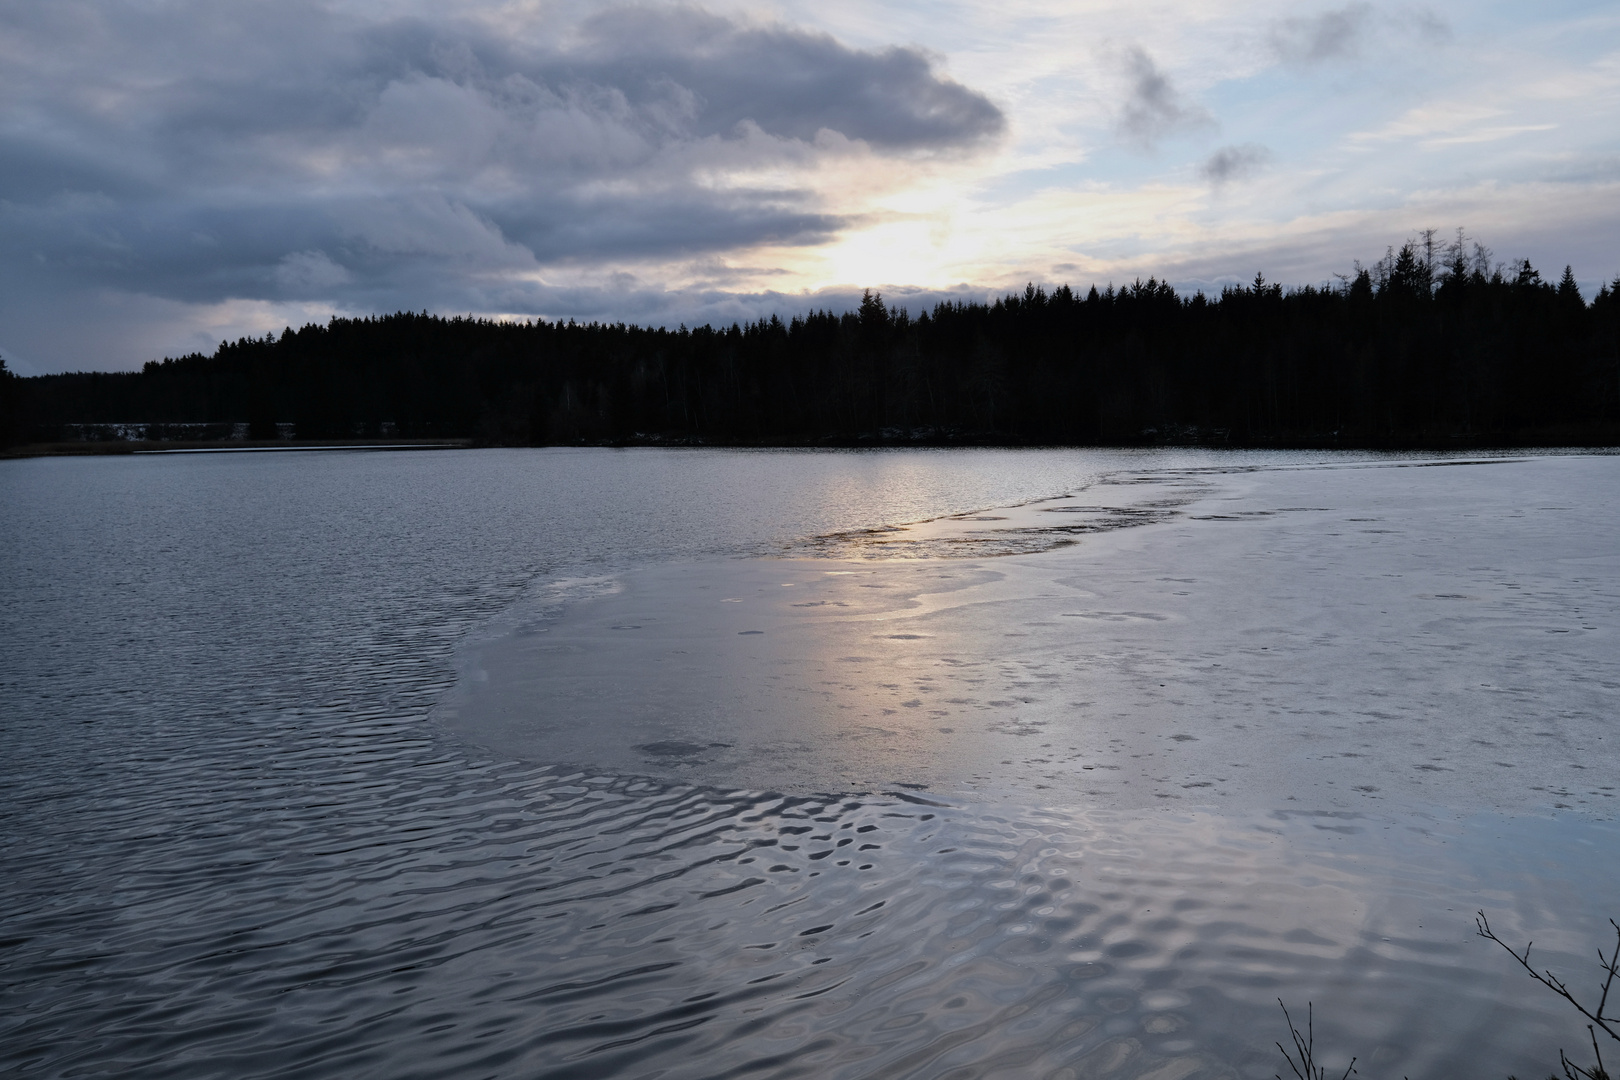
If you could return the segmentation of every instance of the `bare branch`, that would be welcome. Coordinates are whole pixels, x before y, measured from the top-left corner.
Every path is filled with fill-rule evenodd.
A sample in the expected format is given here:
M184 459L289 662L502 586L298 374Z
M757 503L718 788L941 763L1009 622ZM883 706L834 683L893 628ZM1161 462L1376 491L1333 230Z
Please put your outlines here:
M1604 1019L1603 1015L1611 988L1620 967L1620 925L1612 917L1609 921L1616 931L1616 945L1606 960L1601 949L1597 950L1600 963L1606 970L1606 977L1603 984L1601 996L1596 1011L1599 1023L1603 1023Z
M1307 1032L1302 1036L1293 1022L1284 1003L1279 998L1299 1060L1295 1061L1294 1057L1280 1042L1276 1043L1298 1080L1326 1080L1325 1067L1316 1065L1314 1055L1313 1004L1308 1002ZM1356 1058L1352 1058L1340 1080L1346 1080L1353 1073ZM1283 1080L1278 1073L1277 1080ZM1599 1080L1608 1080L1605 1076Z
M1620 1018L1602 1016L1612 985L1620 968L1620 925L1610 920L1617 933L1617 943L1614 955L1605 958L1599 949L1599 959L1605 971L1605 978L1601 988L1601 996L1596 1012L1590 1010L1571 993L1566 985L1548 969L1539 972L1528 962L1532 943L1528 942L1522 955L1514 950L1493 933L1482 910L1476 913L1476 926L1479 935L1500 945L1536 980L1562 997L1586 1018L1616 1041L1620 1041L1620 1031L1611 1024L1620 1025Z

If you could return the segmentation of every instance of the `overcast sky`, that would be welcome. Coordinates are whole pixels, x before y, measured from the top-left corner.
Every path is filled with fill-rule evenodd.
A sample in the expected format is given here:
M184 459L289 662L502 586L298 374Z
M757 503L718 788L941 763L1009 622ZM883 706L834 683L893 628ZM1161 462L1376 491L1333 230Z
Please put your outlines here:
M1550 277L1570 262L1588 293L1620 272L1620 5L1609 3L1335 3L1114 0L787 0L707 5L343 0L0 0L0 353L17 372L123 368L338 314L402 310L678 324L843 307L867 286L914 310L944 297L987 297L1032 282L1084 286L1156 275L1186 290L1253 278L1318 284L1426 228L1465 228L1503 258L1529 257Z

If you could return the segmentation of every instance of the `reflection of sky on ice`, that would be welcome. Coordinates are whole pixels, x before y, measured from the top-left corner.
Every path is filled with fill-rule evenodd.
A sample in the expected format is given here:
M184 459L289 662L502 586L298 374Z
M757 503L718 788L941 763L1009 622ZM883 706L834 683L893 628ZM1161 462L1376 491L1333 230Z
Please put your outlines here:
M1272 1021L1276 997L1316 1004L1320 1043L1361 1055L1360 1069L1429 1076L1534 1068L1577 1028L1493 946L1473 935L1472 912L1484 907L1506 939L1547 949L1546 962L1574 972L1611 915L1615 738L1616 512L1613 457L1444 463L1391 460L1255 471L1243 465L1112 472L1066 497L794 542L770 558L683 562L622 575L587 600L550 596L514 613L520 629L472 646L462 655L463 686L437 714L451 729L504 754L709 784L799 792L901 791L935 804L940 825L905 894L917 905L975 858L1012 913L978 975L929 974L928 1010L977 979L1015 983L1035 998L1048 975L1067 987L1025 1030L1035 1044L1059 1047L1045 1066L1078 1059L1063 1030L1129 1074L1185 1075L1221 1063L1268 1076L1275 1063L1245 1049ZM991 973L1014 938L1029 943L1018 977Z
M780 558L672 563L624 576L610 597L531 613L526 632L488 641L469 655L468 693L450 721L474 738L527 757L595 764L623 772L659 766L689 780L776 790L869 790L900 782L946 792L1079 793L1137 807L1162 804L1367 809L1412 802L1519 812L1576 807L1608 814L1620 744L1608 729L1616 680L1609 624L1620 611L1613 552L1612 459L1597 457L1445 465L1118 472L1062 498L792 543Z
M988 1076L1272 1077L1284 1028L1274 998L1314 1003L1319 1046L1369 1076L1539 1075L1584 1032L1471 926L1473 909L1581 986L1612 910L1614 618L1615 457L1552 457L1427 467L1413 456L1121 451L692 452L556 451L26 460L0 467L0 639L6 654L5 862L0 882L0 1068L221 1076L665 1075Z

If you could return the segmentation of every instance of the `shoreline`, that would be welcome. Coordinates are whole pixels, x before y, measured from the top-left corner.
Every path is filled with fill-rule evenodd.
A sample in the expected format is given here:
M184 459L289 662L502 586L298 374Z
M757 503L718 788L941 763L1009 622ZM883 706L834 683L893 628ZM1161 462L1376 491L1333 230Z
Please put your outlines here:
M111 440L22 444L0 449L0 459L17 459L45 457L121 456L129 455L268 452L354 450L359 451L440 450L467 449L475 445L471 439L392 439L382 443L374 439L330 440L281 440L267 441L215 440L197 441Z
M481 448L528 449L573 448L770 449L1073 449L1078 450L1145 449L1271 450L1367 452L1620 451L1620 424L1583 424L1515 431L1427 434L1374 438L1340 438L1338 434L1309 434L1254 440L1233 440L1223 432L1144 433L1142 438L1096 443L1053 443L986 432L888 429L873 432L831 433L795 439L720 439L707 437L640 434L630 438L516 444L464 436L437 438L266 440L63 440L20 443L0 448L0 459L63 456L91 456L190 451L353 449L458 449Z

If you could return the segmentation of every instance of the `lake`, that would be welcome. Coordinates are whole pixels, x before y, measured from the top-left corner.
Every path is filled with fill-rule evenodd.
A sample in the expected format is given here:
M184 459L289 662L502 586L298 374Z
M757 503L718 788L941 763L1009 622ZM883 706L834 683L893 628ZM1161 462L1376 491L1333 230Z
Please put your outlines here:
M1385 455L1348 453L1080 450L557 450L160 455L0 462L0 778L0 1064L32 1076L1267 1077L1286 1068L1274 1045L1311 1002L1327 1065L1379 1076L1539 1075L1585 1043L1579 1019L1474 932L1473 911L1584 989L1620 906L1614 802L1620 769L1620 457L1603 454Z

